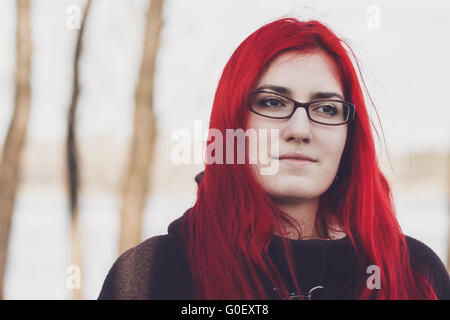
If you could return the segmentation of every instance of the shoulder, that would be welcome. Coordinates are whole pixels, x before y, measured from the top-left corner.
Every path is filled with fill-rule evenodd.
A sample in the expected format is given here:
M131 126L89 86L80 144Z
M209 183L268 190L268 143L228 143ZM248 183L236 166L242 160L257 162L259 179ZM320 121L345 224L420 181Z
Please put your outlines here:
M448 277L446 269L442 261L432 249L424 243L414 238L409 236L405 236L409 251L410 257L414 262L421 263L430 268L440 271L444 270Z
M450 299L450 278L447 269L442 261L436 253L428 246L422 242L410 236L406 236L406 241L408 246L410 257L412 267L419 271L427 273L427 277L431 280L431 283L439 299Z
M171 235L160 235L148 239L120 255L111 268L105 280L100 295L97 299L182 299L189 289L189 278L188 266L182 246L181 240L177 236ZM177 290L175 295L173 295L174 290Z

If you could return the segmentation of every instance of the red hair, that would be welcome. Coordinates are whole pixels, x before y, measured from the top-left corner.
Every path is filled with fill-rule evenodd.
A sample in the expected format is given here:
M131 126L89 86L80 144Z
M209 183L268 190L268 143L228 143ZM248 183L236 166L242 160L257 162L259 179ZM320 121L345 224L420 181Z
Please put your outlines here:
M390 187L378 165L371 127L358 77L345 46L355 58L348 44L323 24L315 20L303 22L293 18L284 18L262 26L241 43L229 60L224 69L215 94L209 127L220 130L225 138L226 129L246 129L248 114L248 97L263 69L278 55L289 50L304 51L319 50L327 54L334 61L344 92L345 98L356 106L356 117L348 127L347 139L338 173L338 177L321 198L316 220L318 224L327 220L326 214L331 214L345 231L357 253L361 287L355 288L354 297L362 299L410 299L437 298L425 275L412 269L405 237L397 221ZM280 298L288 297L287 289L268 254L268 246L280 221L290 221L289 217L278 209L253 175L248 164L237 164L235 159L234 164L206 164L203 178L198 187L197 200L187 215L184 236L197 299L267 299L268 295L261 282L264 276L276 287ZM381 271L381 289L370 290L366 287L367 265L377 265ZM292 252L288 241L283 236L283 247L297 292L301 292L294 273Z

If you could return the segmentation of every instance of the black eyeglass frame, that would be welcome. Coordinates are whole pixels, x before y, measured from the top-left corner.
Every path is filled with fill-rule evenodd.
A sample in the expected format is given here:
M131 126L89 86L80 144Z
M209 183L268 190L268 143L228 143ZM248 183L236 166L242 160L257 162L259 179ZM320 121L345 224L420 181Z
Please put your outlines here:
M287 119L291 117L299 107L305 108L307 114L309 119L313 122L320 124L334 126L342 125L350 122L354 120L356 112L356 107L352 103L342 100L331 99L327 99L317 100L306 103L299 102L295 100L285 96L281 94L263 90L257 90L250 93L253 95L260 93L265 93L270 94L281 97L285 99L294 103L294 107L290 115L283 117L273 117L261 114L253 110L253 105L251 102L250 110L256 114L267 118L276 119ZM309 110L310 105L320 102L328 102L326 101L333 102L338 102L346 104L350 107L348 112L347 119L343 122L336 124L325 123L312 119L310 115Z

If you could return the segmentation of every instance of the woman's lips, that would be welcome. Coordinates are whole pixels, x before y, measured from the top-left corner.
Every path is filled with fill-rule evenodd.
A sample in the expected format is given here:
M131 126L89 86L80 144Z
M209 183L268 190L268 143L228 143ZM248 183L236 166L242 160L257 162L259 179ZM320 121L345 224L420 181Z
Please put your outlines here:
M301 167L310 165L314 163L313 161L303 159L287 158L283 158L278 160L280 161L280 162L290 166L294 166Z

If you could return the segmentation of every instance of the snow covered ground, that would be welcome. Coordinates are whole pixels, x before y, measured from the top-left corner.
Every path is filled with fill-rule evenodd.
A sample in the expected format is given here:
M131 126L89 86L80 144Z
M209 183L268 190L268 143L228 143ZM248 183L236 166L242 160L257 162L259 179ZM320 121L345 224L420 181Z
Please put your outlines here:
M70 255L69 221L64 193L57 189L32 188L21 192L18 200L13 222L13 231L11 235L5 292L6 299L70 299L71 292L66 285L68 277L66 273ZM84 268L82 272L84 299L96 299L108 270L117 257L117 245L119 225L119 214L117 210L119 202L118 196L113 194L92 194L81 197L81 220ZM446 261L446 252L448 217L447 209L448 205L445 198L426 198L402 196L396 199L399 221L405 233L420 240L433 249L444 262ZM166 233L168 224L180 215L195 202L192 196L177 196L158 194L149 199L144 218L144 238Z

